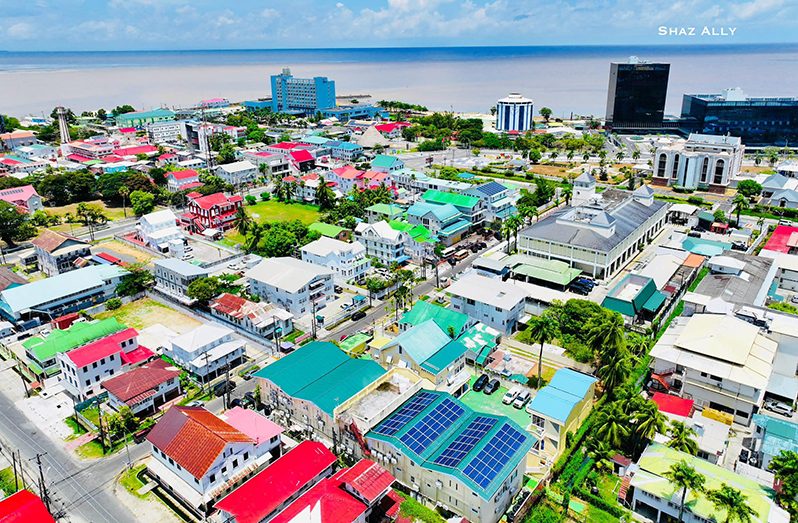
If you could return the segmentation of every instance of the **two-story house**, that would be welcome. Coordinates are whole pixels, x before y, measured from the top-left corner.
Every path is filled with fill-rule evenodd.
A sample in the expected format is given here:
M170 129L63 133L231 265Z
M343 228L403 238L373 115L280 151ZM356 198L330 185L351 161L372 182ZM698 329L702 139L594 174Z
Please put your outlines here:
M491 222L503 220L515 214L517 210L515 204L513 193L509 188L495 181L492 180L483 184L477 185L465 192L468 195L476 197L482 201L484 206L484 218L486 222Z
M159 407L179 396L181 392L179 376L181 371L176 367L172 367L164 360L159 357L150 362L117 375L101 382L101 387L108 392L108 405L117 410L127 406L137 416L154 414Z
M279 446L281 428L259 414L250 410L241 414L239 406L227 412L226 421L201 407L187 407L175 406L168 410L148 434L147 439L151 447L151 453L147 465L148 472L164 488L200 519L212 512L213 503L233 490L270 460L272 450ZM249 419L257 415L257 420Z
M343 282L363 280L370 267L370 262L366 255L366 248L358 241L350 243L323 236L322 237L302 247L301 252L302 260L320 266L334 270L336 280Z
M493 278L473 274L462 278L452 284L447 291L451 298L451 309L465 313L474 320L484 323L498 330L506 335L514 331L524 311L527 294L523 289L513 283L501 281Z
M79 268L74 262L80 258L87 258L91 256L90 246L89 242L77 238L66 234L47 229L43 229L37 238L31 240L37 257L39 269L49 277L70 271Z
M334 300L333 270L325 267L288 257L266 258L257 265L245 273L250 283L250 292L258 296L263 300L271 303L290 312L296 317L304 316L325 306L327 302Z
M194 281L200 278L208 277L210 273L208 270L185 261L174 258L155 259L154 264L155 289L181 302L189 304L194 302L193 298L188 297L186 293L189 285Z
M203 183L199 181L199 173L193 169L180 170L170 171L166 173L167 189L171 192L176 192L186 190L195 189L203 185Z
M234 332L229 328L213 323L206 323L171 340L170 346L165 352L179 365L205 383L223 373L227 367L233 369L242 362L245 354L245 341L234 336Z
M403 263L412 257L406 253L407 249L406 245L409 241L408 234L394 229L385 221L377 221L372 223L360 222L355 229L355 239L365 248L367 256L375 258L384 265L390 265L394 263Z
M444 245L449 246L460 241L471 228L471 222L454 206L450 204L435 204L424 202L417 202L407 209L407 221L412 225L422 225L428 229L432 235L436 235Z
M452 205L474 226L481 224L484 220L485 202L477 197L452 192L429 189L421 197L424 202L435 205Z
M226 231L234 226L236 213L242 205L243 199L240 195L228 196L222 193L216 193L204 196L195 192L186 195L188 201L187 206L187 212L181 215L181 223L197 232L202 232L207 229L212 228L222 231Z
M229 323L253 335L275 341L293 332L293 314L283 309L264 302L254 302L229 293L223 293L209 303L211 314L222 321Z
M168 251L170 242L176 240L183 242L185 241L183 230L177 224L177 218L173 212L169 209L162 210L149 213L141 217L136 228L138 237L142 243L154 250L164 253Z

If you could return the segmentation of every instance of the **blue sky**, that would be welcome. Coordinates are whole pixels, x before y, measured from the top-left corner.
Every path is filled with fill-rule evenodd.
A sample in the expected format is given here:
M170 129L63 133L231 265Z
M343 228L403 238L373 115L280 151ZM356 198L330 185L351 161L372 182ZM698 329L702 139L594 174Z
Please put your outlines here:
M689 44L797 42L798 1L792 0L385 0L0 0L0 50L124 50L159 49L280 48L431 46L594 44ZM701 27L736 27L734 37L670 37L657 35L659 27Z

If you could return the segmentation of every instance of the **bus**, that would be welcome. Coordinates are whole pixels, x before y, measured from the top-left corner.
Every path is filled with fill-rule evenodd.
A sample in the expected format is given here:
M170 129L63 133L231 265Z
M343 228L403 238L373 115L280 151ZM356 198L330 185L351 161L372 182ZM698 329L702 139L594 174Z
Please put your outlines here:
M458 250L454 247L448 247L442 251L441 256L443 259L447 259L451 256L455 254Z
M468 257L469 253L469 249L461 249L454 254L454 258L458 261L461 261Z

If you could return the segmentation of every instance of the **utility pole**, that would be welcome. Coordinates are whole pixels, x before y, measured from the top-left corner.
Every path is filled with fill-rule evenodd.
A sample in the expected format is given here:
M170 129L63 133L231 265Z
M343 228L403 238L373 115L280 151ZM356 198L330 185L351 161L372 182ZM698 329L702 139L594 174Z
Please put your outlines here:
M43 501L48 511L51 512L50 501L48 493L44 476L43 469L41 461L41 456L46 455L46 453L42 454L37 453L35 457L38 466L40 479L40 493Z
M316 305L315 301L312 297L310 301L311 305L312 316L311 320L312 334L312 338L315 340L317 336L316 311Z
M15 491L19 491L19 485L17 467L17 457L14 451L12 449L12 463L14 475L15 487ZM20 466L21 468L21 463Z
M230 400L229 395L230 397L230 391L229 370L230 368L228 360L228 355L225 358L225 386L224 405L225 409L229 409Z
M100 437L101 444L104 456L106 451L105 444L105 433L103 425L102 414L100 406L98 404L98 418Z
M210 392L210 383L207 378L208 377L209 369L209 356L207 351L203 354L205 361L205 367L206 371L204 375L202 380L203 382L203 390L204 390L206 383L207 385L208 392Z
M27 398L30 398L30 391L22 373L20 371L19 375L21 380L23 384L24 390Z

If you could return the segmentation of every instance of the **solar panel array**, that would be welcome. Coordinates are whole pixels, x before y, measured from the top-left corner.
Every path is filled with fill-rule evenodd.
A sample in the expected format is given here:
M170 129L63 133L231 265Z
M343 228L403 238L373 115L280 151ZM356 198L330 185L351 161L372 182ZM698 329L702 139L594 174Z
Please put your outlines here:
M462 433L435 459L434 463L448 467L455 468L465 457L493 427L497 421L495 418L479 416L474 419Z
M400 440L414 452L420 455L434 441L446 430L450 427L464 414L465 410L462 406L447 398L439 404L418 423L408 430L405 434L401 436Z
M391 436L397 433L405 425L428 406L436 399L437 395L432 393L422 391L417 394L407 402L393 415L381 423L378 427L373 430L374 433Z
M479 191L489 196L492 196L504 191L507 190L506 188L497 182L492 181L477 187Z
M510 459L526 440L527 436L505 423L499 431L488 443L468 464L462 472L484 490L493 480L501 469L507 464Z

